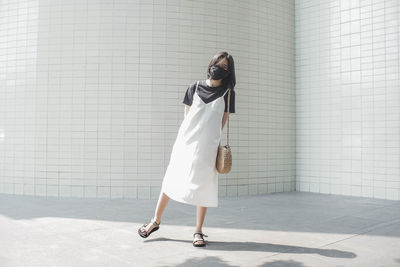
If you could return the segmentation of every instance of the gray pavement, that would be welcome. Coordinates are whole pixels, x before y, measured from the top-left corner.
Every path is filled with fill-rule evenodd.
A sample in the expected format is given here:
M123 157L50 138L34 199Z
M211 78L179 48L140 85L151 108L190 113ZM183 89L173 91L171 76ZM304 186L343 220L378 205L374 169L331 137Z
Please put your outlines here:
M206 235L207 246L202 248L193 247L192 242L196 219L196 210L193 206L170 200L162 218L160 229L146 239L140 237L136 231L142 224L148 222L153 215L157 200L116 199L112 200L97 199L51 198L24 196L0 195L0 266L153 266L297 266L400 266L400 201L393 201L356 197L297 192L289 192L263 195L219 199L219 207L207 209L203 231Z

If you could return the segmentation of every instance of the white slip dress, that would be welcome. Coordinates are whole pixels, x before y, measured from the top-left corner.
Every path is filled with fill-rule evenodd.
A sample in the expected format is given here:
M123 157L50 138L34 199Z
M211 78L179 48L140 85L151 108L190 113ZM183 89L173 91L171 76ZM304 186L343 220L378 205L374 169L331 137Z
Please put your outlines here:
M197 91L199 82L197 82L192 104L180 127L174 144L172 150L169 163L164 176L161 189L167 196L176 201L197 206L208 207L218 207L218 173L216 167L216 159L222 132L222 122L225 106L224 96L229 89L221 96L209 103L205 103L199 96Z

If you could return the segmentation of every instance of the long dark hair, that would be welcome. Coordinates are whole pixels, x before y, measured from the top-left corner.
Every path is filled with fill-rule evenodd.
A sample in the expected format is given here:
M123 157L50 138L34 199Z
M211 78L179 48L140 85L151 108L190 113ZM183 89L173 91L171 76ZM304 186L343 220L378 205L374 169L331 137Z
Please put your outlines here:
M222 51L215 55L210 62L207 69L207 78L211 78L210 70L211 66L218 64L221 59L226 58L228 63L228 71L230 72L228 76L223 79L222 80L222 85L226 88L230 88L233 90L236 84L235 70L233 57L231 55L224 51Z

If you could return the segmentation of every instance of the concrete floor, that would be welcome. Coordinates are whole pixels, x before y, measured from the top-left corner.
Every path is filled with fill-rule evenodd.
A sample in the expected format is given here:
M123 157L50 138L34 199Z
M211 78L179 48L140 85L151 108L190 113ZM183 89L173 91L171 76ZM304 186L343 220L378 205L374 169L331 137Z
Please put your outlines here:
M355 197L326 195L310 193L292 192L234 198L220 198L218 208L208 208L203 230L206 235L207 246L202 248L192 247L193 233L195 225L195 207L171 200L164 212L159 230L146 239L141 238L136 230L151 218L157 201L153 200L101 200L44 198L24 196L0 195L0 266L191 266L374 266L400 266L400 201L390 201Z

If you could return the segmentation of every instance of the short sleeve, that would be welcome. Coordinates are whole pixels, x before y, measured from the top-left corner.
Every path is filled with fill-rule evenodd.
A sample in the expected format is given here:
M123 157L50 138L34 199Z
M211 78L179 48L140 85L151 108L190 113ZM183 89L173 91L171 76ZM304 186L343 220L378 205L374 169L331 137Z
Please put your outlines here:
M231 113L235 113L235 91L233 90L232 89L230 95L229 112ZM225 112L228 112L228 100L229 90L225 95L224 97L225 101Z
M190 84L186 91L184 98L185 99L181 102L187 105L191 106L193 101L193 97L195 90L196 83L191 83L193 84Z

